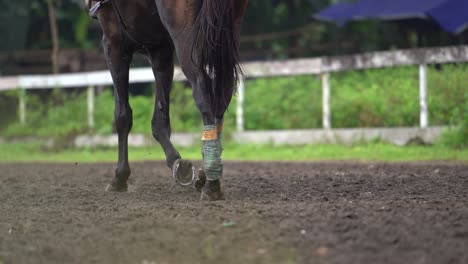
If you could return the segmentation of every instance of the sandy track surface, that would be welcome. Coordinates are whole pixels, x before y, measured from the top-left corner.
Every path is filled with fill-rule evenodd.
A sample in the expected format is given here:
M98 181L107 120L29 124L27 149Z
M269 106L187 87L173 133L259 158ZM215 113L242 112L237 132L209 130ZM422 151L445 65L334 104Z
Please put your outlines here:
M113 164L12 164L0 163L0 263L196 263L468 263L468 164L438 163L353 163L349 162L303 163L278 162L266 163L226 162L224 184L227 201L217 202L201 202L195 190L180 187L175 184L163 162L132 163L131 185L128 193L110 193L103 191L113 175Z

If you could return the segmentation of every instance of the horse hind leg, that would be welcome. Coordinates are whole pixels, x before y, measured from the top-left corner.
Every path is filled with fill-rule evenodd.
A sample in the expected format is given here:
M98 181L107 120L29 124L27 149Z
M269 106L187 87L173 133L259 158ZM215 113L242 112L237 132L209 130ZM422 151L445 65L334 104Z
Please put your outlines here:
M207 200L211 201L218 200L224 200L224 195L221 186L221 182L223 171L223 164L221 158L222 150L221 141L219 136L216 115L212 106L211 100L213 100L213 96L207 88L206 77L195 67L189 62L181 67L185 67L184 72L185 71L192 86L192 90L195 103L202 116L204 127L203 125L202 140L202 152L203 160L202 169L199 174L199 180L195 182L195 188L201 192L201 200Z
M220 179L222 178L223 172L223 163L221 158L223 150L222 143L222 135L224 124L224 114L229 104L233 94L234 89L228 89L224 90L226 98L229 98L227 104L219 105L215 108L212 103L210 103L214 96L209 94L210 89L202 88L206 86L206 81L211 79L205 77L201 77L201 85L194 86L194 99L203 117L204 125L204 129L202 139L203 145L202 149L203 161L202 167L199 171L199 176L194 185L195 189L201 193L201 200L224 200L224 195L221 189ZM213 81L211 85L214 85Z
M173 176L177 183L183 186L191 185L195 177L195 169L192 163L187 160L183 160L180 154L175 148L170 140L171 132L171 126L169 113L170 105L170 93L172 86L174 70L173 56L174 50L172 44L168 44L165 48L160 48L150 51L150 55L152 64L153 72L155 76L156 84L156 94L154 111L152 121L152 130L153 136L160 144L165 152L167 165L172 169Z
M224 114L229 104L230 100L227 105L219 106L214 115L214 125L205 125L204 128L202 153L203 157L203 166L199 171L199 177L194 185L197 191L201 192L201 200L225 200L224 195L221 189L220 179L222 178L223 170L223 163L221 158L223 150L222 143L222 135L224 124ZM211 114L208 115L203 113L202 109L206 109L207 100L202 98L200 100L200 95L194 94L195 101L199 104L199 108L202 112L202 116L209 116L207 123L211 122ZM226 89L227 96L232 99L233 89ZM209 131L210 136L205 136L207 127ZM203 97L208 98L208 94L205 92Z
M221 180L223 173L223 168L224 166L221 158L222 152L221 137L217 125L205 125L202 138L203 167L199 177L199 182L196 182L195 187L199 189L204 182L204 186L200 189L201 195L201 200L205 200L212 201L225 199L223 191L221 189Z
M194 184L195 189L199 192L202 192L202 190L206 183L207 179L205 171L203 167L201 169L200 167L198 174L198 178L196 182ZM216 118L215 121L217 133L217 137L220 145L221 147L221 151L220 155L222 155L222 149L223 151L222 144L222 134L224 122L224 120L221 116L221 118ZM202 154L203 156L203 152L202 150Z

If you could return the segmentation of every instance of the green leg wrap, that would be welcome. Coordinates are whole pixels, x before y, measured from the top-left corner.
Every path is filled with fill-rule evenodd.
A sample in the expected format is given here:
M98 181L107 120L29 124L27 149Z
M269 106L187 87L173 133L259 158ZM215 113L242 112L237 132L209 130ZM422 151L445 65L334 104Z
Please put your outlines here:
M215 140L209 140L203 141L202 151L203 155L203 169L205 173L208 180L219 180L222 178L223 168L223 164L221 158L222 149L220 140L219 138ZM206 125L205 130L207 126Z
M222 155L223 148L222 147L222 131L217 133L219 143L221 150L221 154L219 155Z

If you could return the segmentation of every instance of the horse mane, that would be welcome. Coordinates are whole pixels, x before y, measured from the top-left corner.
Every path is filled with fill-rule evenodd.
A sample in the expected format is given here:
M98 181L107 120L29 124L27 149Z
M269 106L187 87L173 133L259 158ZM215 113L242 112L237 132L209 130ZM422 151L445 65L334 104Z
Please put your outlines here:
M192 60L199 69L205 75L206 86L210 91L213 97L212 104L213 109L216 114L218 109L222 108L226 109L230 102L233 93L236 88L239 77L242 74L239 63L239 33L235 31L234 2L239 0L196 0L194 3L194 10L192 54Z

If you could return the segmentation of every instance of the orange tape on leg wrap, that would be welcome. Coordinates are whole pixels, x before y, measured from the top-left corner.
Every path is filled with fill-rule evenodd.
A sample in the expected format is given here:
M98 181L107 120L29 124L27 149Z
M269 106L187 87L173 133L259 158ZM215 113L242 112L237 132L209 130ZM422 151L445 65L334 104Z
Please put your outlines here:
M208 130L204 130L202 136L202 140L204 141L217 140L218 138L218 133L216 128L214 129Z

